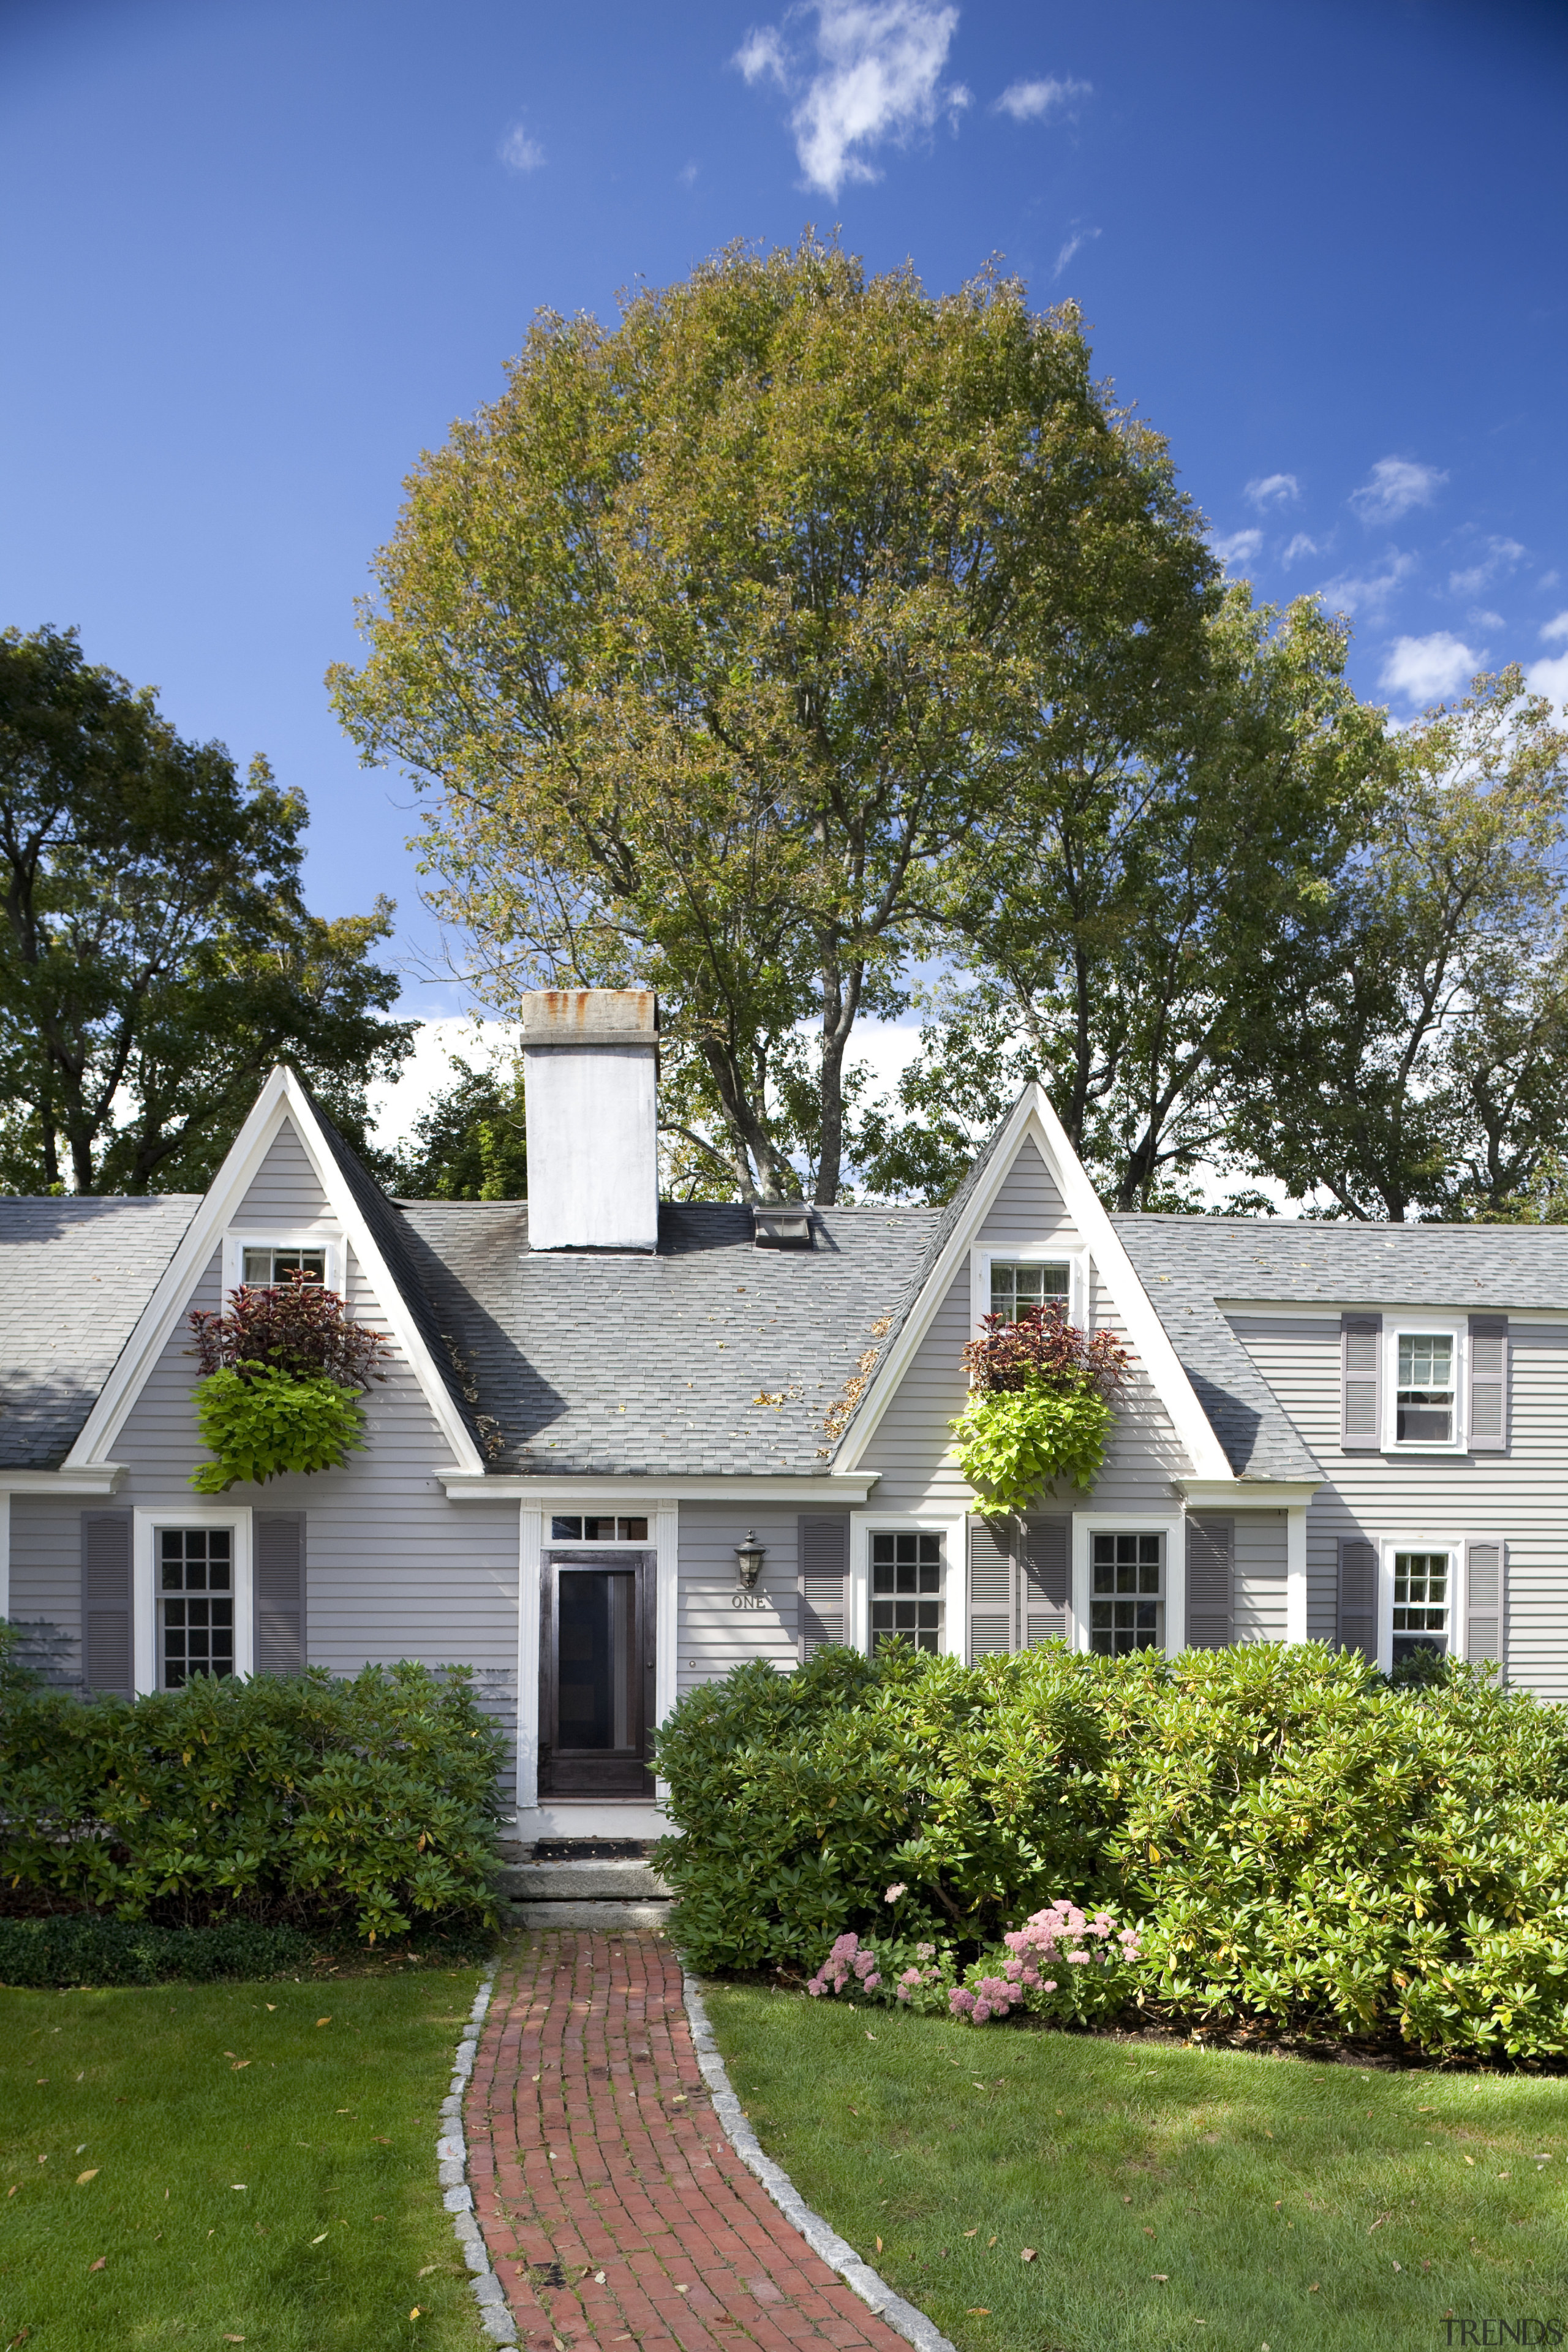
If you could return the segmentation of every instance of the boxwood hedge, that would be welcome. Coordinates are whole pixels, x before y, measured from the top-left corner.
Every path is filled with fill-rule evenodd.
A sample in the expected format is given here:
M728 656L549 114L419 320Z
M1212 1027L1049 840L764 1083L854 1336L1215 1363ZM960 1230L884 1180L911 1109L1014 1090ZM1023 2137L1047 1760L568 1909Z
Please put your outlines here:
M826 1648L789 1676L755 1662L684 1697L659 1736L658 1757L679 1831L657 1854L679 1899L671 1929L698 1967L814 1970L837 1935L931 1937L978 1955L1023 1917L1063 1898L1133 1921L1142 1937L1137 1995L1148 2011L1193 2022L1404 2041L1429 2052L1557 2058L1568 2053L1568 1713L1463 1667L1429 1687L1392 1688L1363 1660L1316 1643L1107 1660L1052 1647L963 1664L894 1648L871 1658Z
M479 1707L467 1673L402 1664L336 1681L319 1668L293 1677L199 1678L182 1690L139 1697L80 1699L10 1668L0 1682L0 1911L81 1915L173 1928L277 1926L376 1942L408 1932L492 1921L500 1736ZM31 1946L13 1936L5 1949L25 1957Z

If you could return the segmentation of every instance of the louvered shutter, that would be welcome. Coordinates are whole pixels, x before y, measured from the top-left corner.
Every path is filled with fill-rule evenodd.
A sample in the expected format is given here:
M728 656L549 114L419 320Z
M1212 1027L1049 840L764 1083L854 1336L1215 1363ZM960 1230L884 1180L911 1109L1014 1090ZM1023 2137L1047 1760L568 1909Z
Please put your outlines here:
M1233 1637L1234 1521L1228 1518L1188 1517L1186 1531L1187 1595L1187 1645L1192 1648L1215 1649L1228 1646Z
M1013 1534L1011 1522L972 1516L969 1521L969 1656L972 1661L984 1655L1010 1652L1016 1644L1016 1568L1012 1554Z
M801 1514L798 1524L798 1656L803 1661L822 1645L847 1642L849 1630L848 1584L849 1515L846 1512Z
M254 1656L257 1674L289 1675L300 1672L306 1662L305 1626L305 1517L303 1514L258 1514L254 1517Z
M1021 1646L1035 1647L1053 1639L1066 1639L1069 1584L1069 1520L1063 1517L1028 1520L1025 1529L1021 1601L1025 1619L1021 1629Z
M1467 1574L1466 1657L1472 1661L1502 1661L1503 1599L1503 1549L1497 1543L1470 1543L1467 1548Z
M81 1640L83 1685L88 1691L134 1697L132 1608L132 1514L128 1510L82 1513L81 1524Z
M1339 1543L1338 1645L1343 1650L1359 1650L1375 1664L1377 1654L1377 1547L1363 1538L1344 1537Z
M1342 1450L1376 1451L1381 1450L1382 1433L1381 1373L1383 1321L1381 1317L1346 1315L1342 1318Z
M1471 1451L1507 1452L1508 1446L1509 1325L1506 1318L1473 1316L1469 1320L1469 1445Z

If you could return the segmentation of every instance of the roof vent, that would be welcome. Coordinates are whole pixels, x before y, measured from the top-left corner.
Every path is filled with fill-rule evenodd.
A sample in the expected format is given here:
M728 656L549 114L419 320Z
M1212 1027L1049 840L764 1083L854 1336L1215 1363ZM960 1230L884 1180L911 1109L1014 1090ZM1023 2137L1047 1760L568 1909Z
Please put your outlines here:
M813 1224L809 1205L797 1203L752 1204L754 1246L760 1248L781 1249L809 1249L813 1247Z

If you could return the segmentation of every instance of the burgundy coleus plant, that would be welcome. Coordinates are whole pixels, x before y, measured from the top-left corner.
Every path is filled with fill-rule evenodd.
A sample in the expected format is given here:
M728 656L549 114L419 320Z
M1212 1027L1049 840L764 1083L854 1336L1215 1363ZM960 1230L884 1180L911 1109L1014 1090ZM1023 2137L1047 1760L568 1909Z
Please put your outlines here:
M1037 1388L1064 1391L1090 1390L1109 1402L1121 1385L1132 1358L1110 1332L1086 1333L1067 1321L1059 1306L1050 1302L1024 1309L1016 1319L992 1314L983 1318L983 1337L966 1343L962 1353L973 1390L981 1393L1016 1392Z
M228 1369L242 1374L260 1368L302 1379L327 1379L346 1389L361 1390L387 1376L377 1366L390 1348L386 1336L348 1318L343 1298L317 1281L296 1273L286 1285L241 1286L231 1293L227 1312L194 1310L189 1318L203 1377Z

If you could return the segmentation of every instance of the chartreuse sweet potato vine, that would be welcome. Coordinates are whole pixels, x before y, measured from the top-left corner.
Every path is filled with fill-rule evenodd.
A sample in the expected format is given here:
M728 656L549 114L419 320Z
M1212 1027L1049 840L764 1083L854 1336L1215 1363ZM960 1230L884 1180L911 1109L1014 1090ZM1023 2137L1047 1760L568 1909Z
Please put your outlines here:
M190 1318L203 1374L196 1391L198 1425L216 1459L195 1468L189 1482L200 1493L220 1493L238 1483L260 1483L286 1472L309 1474L341 1465L350 1450L363 1444L363 1418L359 1398L368 1381L385 1377L376 1368L386 1344L381 1334L348 1320L342 1297L298 1274L287 1286L237 1288L226 1315L195 1310Z
M1102 1465L1114 1419L1111 1400L1121 1383L1130 1358L1110 1333L1085 1334L1066 1321L1058 1307L1028 1307L1016 1321L994 1315L984 1318L984 1336L963 1349L972 1385L971 1402L952 1427L961 1473L991 1510L1022 1512L1059 1476L1087 1491Z

